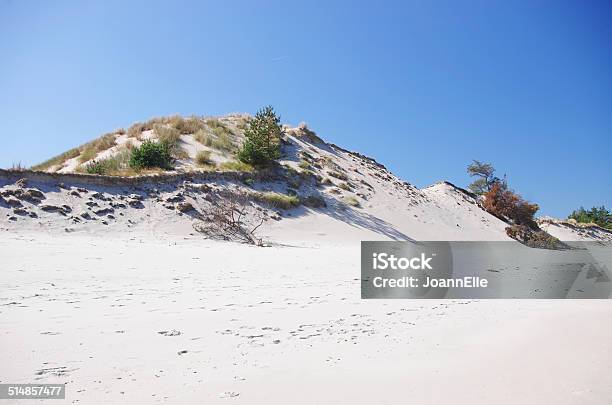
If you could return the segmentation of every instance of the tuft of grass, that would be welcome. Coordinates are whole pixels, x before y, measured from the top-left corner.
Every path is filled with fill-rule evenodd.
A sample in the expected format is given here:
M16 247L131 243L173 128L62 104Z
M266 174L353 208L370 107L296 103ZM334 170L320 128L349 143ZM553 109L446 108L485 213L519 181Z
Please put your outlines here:
M351 196L345 196L343 200L346 204L354 207L358 207L360 206L360 202L355 197Z
M246 163L239 161L227 161L220 164L220 169L226 171L252 172L254 169L254 167Z
M124 174L130 170L129 165L131 154L131 149L124 147L118 153L111 157L103 159L95 160L84 166L79 166L76 171L85 172L90 174L109 175L120 175Z
M235 148L233 143L228 134L222 134L212 141L212 147L219 150L224 151L232 152Z
M337 178L337 179L345 181L348 180L348 177L343 173L336 171L331 171L327 173L329 176Z
M25 171L26 169L26 167L21 164L23 163L19 162L13 162L9 170L14 171Z
M97 152L94 147L90 147L81 152L81 153L79 157L79 162L82 163L89 161L96 157L97 153Z
M212 136L202 129L199 129L194 135L194 139L198 142L206 146L211 147L213 143L213 139Z
M203 167L213 166L216 164L210 159L211 152L206 150L202 150L197 153L195 159L197 165Z
M339 184L338 187L346 191L351 191L351 187L347 182L343 182Z
M264 203L276 208L284 209L288 209L293 208L299 206L300 202L299 198L294 195L287 195L274 192L261 192L259 193L254 193L254 198L256 201Z
M171 148L176 147L180 140L180 132L176 129L172 127L160 124L155 124L153 128L156 135L160 143L165 143Z
M205 125L203 120L196 116L193 116L186 118L176 115L169 118L168 121L169 125L175 129L181 134L194 134L200 130L204 129Z
M301 159L298 165L301 169L308 170L311 168L310 164L307 160Z
M75 158L80 154L80 148L74 148L39 164L31 167L32 170L39 171L44 171L49 169L54 166L60 165L70 159Z

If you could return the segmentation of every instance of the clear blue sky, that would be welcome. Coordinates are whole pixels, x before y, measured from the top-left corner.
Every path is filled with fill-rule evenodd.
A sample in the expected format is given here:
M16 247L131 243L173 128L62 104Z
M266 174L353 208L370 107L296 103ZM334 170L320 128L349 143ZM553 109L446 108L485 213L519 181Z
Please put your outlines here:
M40 1L0 0L0 168L19 161L29 166L111 130L149 117L174 113L211 115L253 111L266 104L273 104L286 123L306 122L327 140L376 158L399 176L420 187L444 179L465 186L469 181L464 168L473 158L492 162L518 192L541 206L540 214L563 216L580 205L612 205L612 2L574 0L345 2L335 1L212 1L208 2Z

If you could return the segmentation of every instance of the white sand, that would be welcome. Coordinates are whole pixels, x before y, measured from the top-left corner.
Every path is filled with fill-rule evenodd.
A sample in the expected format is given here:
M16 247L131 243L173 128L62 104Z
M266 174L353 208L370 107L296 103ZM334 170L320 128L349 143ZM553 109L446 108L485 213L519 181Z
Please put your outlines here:
M80 235L54 236L3 233L0 239L3 278L0 289L0 382L68 382L66 403L226 403L333 403L590 404L608 404L612 395L612 378L609 372L612 336L610 301L473 301L359 300L359 245L313 248L280 247L262 248L192 239L145 240L111 235L105 238ZM176 330L181 335L165 337L158 332Z

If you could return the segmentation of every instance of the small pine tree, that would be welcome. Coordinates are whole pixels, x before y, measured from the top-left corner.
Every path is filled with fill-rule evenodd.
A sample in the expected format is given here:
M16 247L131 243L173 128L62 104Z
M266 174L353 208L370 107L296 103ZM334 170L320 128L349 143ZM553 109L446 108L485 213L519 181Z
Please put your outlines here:
M254 165L263 165L268 164L274 160L280 158L280 143L282 131L280 124L280 117L276 115L272 106L267 106L257 112L254 118L250 119L245 130L245 140L243 146L238 155L239 158L242 162Z
M499 180L494 176L495 168L489 163L481 162L477 160L474 160L467 168L468 174L472 177L476 177L478 178L467 187L477 195L482 195L491 190L491 187Z

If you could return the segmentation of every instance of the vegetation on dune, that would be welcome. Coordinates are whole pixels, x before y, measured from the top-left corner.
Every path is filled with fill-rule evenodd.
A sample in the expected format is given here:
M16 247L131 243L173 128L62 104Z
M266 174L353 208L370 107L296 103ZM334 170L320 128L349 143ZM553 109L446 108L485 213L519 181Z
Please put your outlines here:
M129 165L135 169L157 168L166 169L171 169L173 161L171 150L168 144L164 142L154 142L146 139L139 147L134 147L132 150Z
M530 247L550 249L563 249L568 247L546 232L540 229L534 218L535 214L539 209L538 205L527 201L517 193L509 188L505 179L500 179L494 176L495 169L491 164L474 160L468 167L468 174L479 178L468 187L475 193L482 196L482 205L485 210L510 224L505 230L508 236Z
M269 164L280 157L280 146L282 131L280 124L280 117L278 117L271 106L267 106L257 112L254 118L250 119L245 130L245 139L242 148L239 152L238 157L242 162L254 165L265 165Z
M186 118L176 115L172 116L168 119L168 124L173 128L177 130L181 134L194 134L205 127L204 121L200 118L196 116L192 116Z
M239 161L225 161L227 162L222 162L219 166L221 170L227 171L231 171L250 172L254 170L254 167L250 164Z
M124 147L116 154L111 157L103 159L97 159L92 161L84 166L78 166L77 171L90 174L107 175L129 174L129 165L131 154L131 144Z
M593 207L586 211L582 206L578 210L574 210L568 217L568 219L572 219L579 223L588 224L595 224L601 227L612 230L612 213L604 206L599 207Z
M212 162L211 156L211 152L206 150L202 150L202 151L197 152L195 159L196 164L201 167L207 167L214 166L215 164L213 160Z
M264 203L276 208L284 209L288 209L296 207L300 205L300 201L298 197L294 195L287 195L274 192L259 192L253 194L253 198L257 201Z
M213 143L213 139L212 135L208 134L205 130L201 129L194 134L194 139L198 142L206 146L211 147Z
M487 192L490 191L493 185L500 180L494 176L495 170L493 166L489 163L482 162L474 159L473 161L467 168L468 175L478 178L472 182L468 187L472 192L478 195L482 195Z
M539 208L538 204L533 204L523 199L520 195L509 189L506 183L501 181L497 181L492 185L490 190L484 194L484 198L483 205L486 210L499 217L505 218L517 225L524 225L536 229L537 225L534 219L535 214Z
M348 205L355 207L359 207L360 205L359 199L358 201L357 198L353 196L347 196L343 198L343 201Z
M81 153L79 148L75 148L67 151L61 154L41 163L37 165L32 166L31 169L37 171L42 171L47 170L54 166L60 165L70 159L78 157Z

